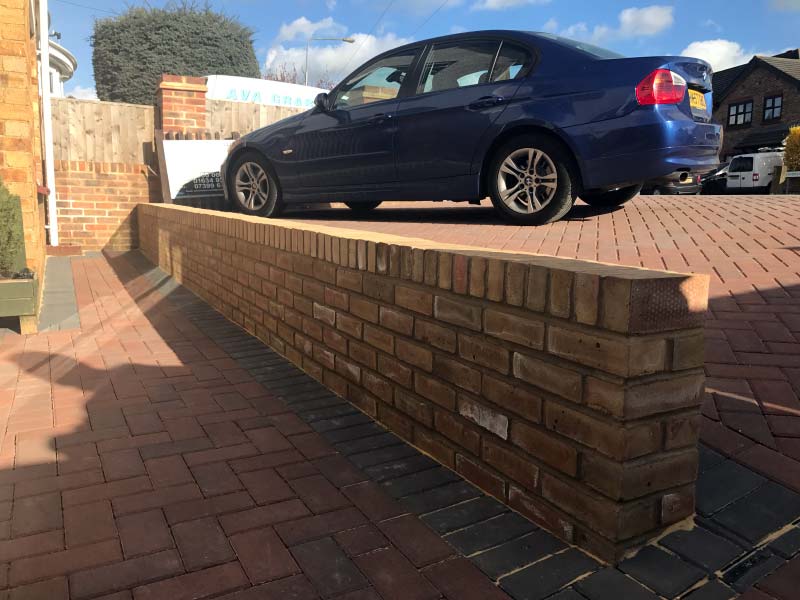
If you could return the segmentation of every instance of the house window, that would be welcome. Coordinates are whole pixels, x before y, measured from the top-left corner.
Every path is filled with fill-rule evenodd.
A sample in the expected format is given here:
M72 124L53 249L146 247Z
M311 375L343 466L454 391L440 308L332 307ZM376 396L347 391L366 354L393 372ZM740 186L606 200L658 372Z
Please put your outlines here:
M752 101L748 101L729 105L728 122L728 126L734 126L750 124L752 120L753 103Z
M764 103L764 111L763 120L766 121L780 119L782 111L782 96L774 96L766 97Z

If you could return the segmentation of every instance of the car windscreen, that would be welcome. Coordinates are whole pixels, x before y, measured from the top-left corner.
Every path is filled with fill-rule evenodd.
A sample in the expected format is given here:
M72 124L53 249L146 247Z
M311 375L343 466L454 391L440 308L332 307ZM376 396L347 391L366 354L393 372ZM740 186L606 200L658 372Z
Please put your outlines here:
M729 173L742 172L749 172L753 170L753 157L736 157L731 161L729 169Z
M625 58L625 56L621 54L588 43L570 39L548 33L536 32L537 36L544 38L561 45L579 51L596 59L603 60Z

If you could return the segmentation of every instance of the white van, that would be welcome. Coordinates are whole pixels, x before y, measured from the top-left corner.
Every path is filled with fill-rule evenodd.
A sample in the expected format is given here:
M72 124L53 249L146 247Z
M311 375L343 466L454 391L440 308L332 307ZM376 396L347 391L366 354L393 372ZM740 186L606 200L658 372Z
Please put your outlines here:
M768 193L772 178L774 168L783 164L784 156L783 152L764 152L760 153L737 155L731 160L726 180L726 192L731 193Z

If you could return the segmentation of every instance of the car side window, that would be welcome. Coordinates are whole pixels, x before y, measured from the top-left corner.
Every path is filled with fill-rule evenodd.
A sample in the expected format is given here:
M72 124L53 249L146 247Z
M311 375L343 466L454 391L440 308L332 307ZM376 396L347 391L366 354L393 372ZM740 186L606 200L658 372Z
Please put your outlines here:
M383 58L358 72L340 86L336 93L333 108L338 109L357 106L373 102L393 99L397 97L403 82L409 71L416 55L416 50L410 50Z
M496 82L511 80L515 79L526 74L530 68L533 59L531 53L527 50L521 47L507 42L503 42L492 72L491 81Z
M456 43L435 45L430 50L426 59L417 93L425 93L460 88L487 82L489 78L489 74L499 46L499 42L475 40Z

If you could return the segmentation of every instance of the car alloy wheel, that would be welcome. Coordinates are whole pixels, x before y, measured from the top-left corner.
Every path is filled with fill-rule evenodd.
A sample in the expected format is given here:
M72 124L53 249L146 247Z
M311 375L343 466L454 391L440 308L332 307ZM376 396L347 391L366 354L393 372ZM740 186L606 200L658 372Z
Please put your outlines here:
M269 200L270 194L270 182L269 177L263 168L258 164L254 162L244 162L239 167L234 178L235 192L242 207L252 211L259 211L266 205Z
M502 162L497 177L497 188L500 198L507 207L515 212L525 214L533 214L543 209L555 197L558 185L558 175L554 162L547 154L536 148L520 148L510 153Z

